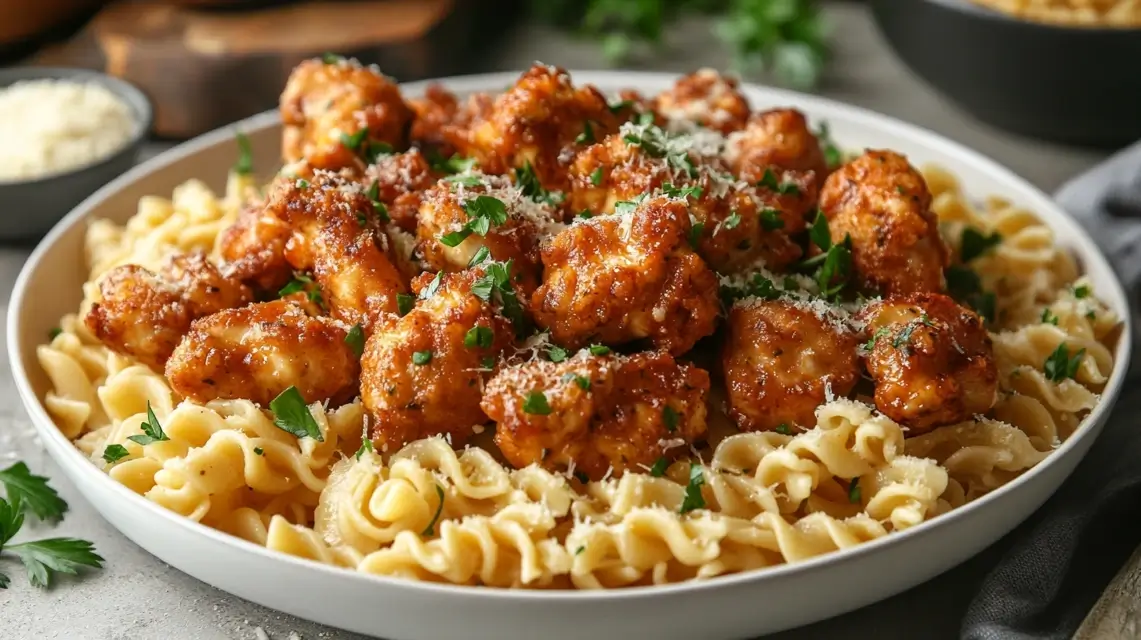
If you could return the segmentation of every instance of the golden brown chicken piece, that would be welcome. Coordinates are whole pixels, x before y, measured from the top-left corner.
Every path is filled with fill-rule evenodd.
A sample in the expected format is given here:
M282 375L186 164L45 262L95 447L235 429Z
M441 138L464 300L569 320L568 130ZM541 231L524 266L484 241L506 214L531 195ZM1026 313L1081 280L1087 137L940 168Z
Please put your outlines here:
M692 365L680 363L664 352L648 352L627 356L595 356L586 350L558 364L537 359L501 370L488 384L482 403L483 410L497 423L495 441L506 459L517 468L536 463L550 469L564 469L592 480L650 468L661 456L668 459L689 454L689 446L703 436L706 430L706 396L711 385L708 373Z
M766 170L808 172L813 174L812 193L818 193L828 175L828 166L818 139L810 130L805 116L796 109L786 108L759 112L751 116L745 128L728 136L725 155L734 174L754 183L762 179Z
M200 403L218 399L247 399L265 406L289 387L295 386L307 403L329 400L334 405L345 403L355 396L360 363L351 345L346 342L347 328L337 320L317 315L302 293L280 299L222 311L195 321L166 364L165 374L175 392Z
M909 435L917 435L938 426L955 423L990 410L997 398L997 372L991 340L980 318L945 295L930 293L919 293L872 303L860 313L860 319L866 322L868 341L864 348L867 369L875 384L876 407L887 416L909 427Z
M267 198L266 213L285 223L293 231L285 246L285 258L297 271L311 270L333 315L350 324L361 324L367 332L380 317L398 311L397 296L407 291L404 275L395 266L395 248L381 227L383 213L368 195L366 187L329 172L317 171L310 180L277 180Z
M368 338L362 359L361 400L373 419L371 435L378 445L392 450L417 439L449 433L453 445L460 445L487 419L480 407L483 386L500 354L514 340L514 326L498 309L493 293L483 300L476 284L487 282L489 265L485 264L459 273L422 274L413 284L419 299L410 312L385 327L379 328Z
M943 270L950 256L939 234L937 217L930 209L931 195L921 174L909 164L904 156L891 151L869 150L864 155L844 165L828 177L820 197L820 208L828 220L833 243L841 243L847 235L851 238L853 263L858 279L865 288L887 295L901 295L920 292L941 292L944 288Z
M414 115L403 99L396 84L374 67L362 65L355 60L339 58L327 61L316 59L302 62L291 73L280 99L280 112L284 126L283 147L285 162L291 163L304 158L316 169L337 169L359 164L376 152L385 149L404 150L408 145L407 132Z
M678 121L683 124L696 123L726 134L742 129L750 115L750 105L739 89L739 82L734 78L724 76L712 69L704 68L679 78L672 88L659 94L654 100L654 110L669 120Z
M577 221L543 246L542 259L545 269L542 286L532 296L532 310L539 325L549 329L554 342L571 349L597 342L613 345L644 339L655 347L677 355L687 352L699 339L713 333L719 308L717 277L689 246L691 225L684 201L660 196L647 199L628 212Z
M418 241L426 262L436 270L455 271L464 270L479 251L486 249L491 260L513 262L516 282L521 287L520 295L526 297L537 288L540 268L539 241L565 228L556 209L527 195L507 177L486 175L479 173L464 173L441 181L424 194L419 216Z
M760 258L771 268L780 269L800 258L803 251L788 237L805 229L803 207L789 207L785 201L790 197L742 182L733 177L719 158L719 142L710 138L708 130L689 134L669 134L655 125L641 121L622 126L622 132L584 150L577 155L569 170L571 189L569 203L571 210L597 214L613 212L617 203L635 200L645 194L664 189L670 195L684 198L689 206L695 230L692 239L700 255L718 272L731 272Z
M440 85L429 85L423 97L411 99L408 102L415 115L411 130L411 140L425 149L430 153L443 158L448 158L457 153L459 148L466 148L472 122L488 115L492 109L495 100L489 95L484 93L473 94L461 103L456 96Z
M859 379L858 336L822 305L785 299L769 300L753 298L739 301L729 311L726 323L727 328L721 359L727 394L728 413L740 429L748 431L779 430L788 433L815 428L815 409L829 399L846 396Z
M189 329L193 320L221 310L244 305L252 299L252 293L246 286L223 276L201 253L180 254L169 260L158 275L138 265L123 265L110 270L100 281L101 300L94 302L83 320L90 331L110 349L136 358L156 371L161 371L181 338Z
M285 258L285 250L291 236L290 227L260 204L245 207L240 213L235 223L221 233L218 246L227 273L257 289L265 291L276 291L290 280L293 268Z
M365 193L373 197L384 206L377 208L380 215L386 215L400 228L409 233L416 233L418 211L423 197L423 192L437 182L442 175L433 170L424 155L418 149L412 149L404 153L383 155L375 163L366 170L363 181L367 186Z
M488 174L505 174L530 162L542 187L548 190L566 190L564 155L617 131L618 121L601 93L592 86L574 87L566 70L536 63L508 91L496 97L490 112L480 116L472 123L469 138L458 150L464 155L477 158L481 169Z

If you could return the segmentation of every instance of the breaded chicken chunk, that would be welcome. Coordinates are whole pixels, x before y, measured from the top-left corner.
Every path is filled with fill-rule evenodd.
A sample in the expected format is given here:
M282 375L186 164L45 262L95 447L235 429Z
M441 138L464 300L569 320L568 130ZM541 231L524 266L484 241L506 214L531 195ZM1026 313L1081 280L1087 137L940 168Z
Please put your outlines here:
M420 145L432 155L443 158L451 157L461 148L467 149L472 121L488 116L495 101L490 95L483 93L472 94L462 103L450 92L441 85L433 84L427 88L423 97L410 99L408 103L415 114L411 130L411 138L414 144Z
M327 61L316 59L302 62L291 73L280 99L280 112L284 126L283 137L284 160L289 163L304 159L315 168L334 169L356 165L383 150L404 150L408 144L408 132L413 115L394 81L372 66L364 66L352 59L335 58Z
M726 134L743 128L750 114L750 106L744 95L740 92L738 81L734 78L723 76L714 69L704 68L679 78L672 88L661 93L654 99L654 109L670 121L679 121L684 124L695 123Z
M419 216L418 241L426 263L437 270L456 271L465 269L476 255L485 249L492 261L512 261L517 284L522 287L520 294L528 297L538 284L540 265L539 244L544 238L565 228L557 211L550 205L533 199L508 178L469 172L441 180L424 194Z
M550 330L552 340L563 347L574 348L597 342L613 345L644 339L656 348L678 355L687 352L697 341L713 332L719 309L717 277L690 247L691 224L686 204L680 199L659 196L647 199L628 212L579 220L549 241L542 250L543 282L532 298L532 310L539 325Z
M586 350L558 364L537 359L503 369L488 383L482 402L483 410L497 423L495 441L503 455L517 469L535 463L550 469L575 469L594 481L629 470L643 471L661 458L688 454L690 445L703 436L706 430L706 398L710 385L709 374L693 365L680 363L664 352L646 352L629 356L595 355Z
M809 128L805 116L797 109L785 108L759 112L750 116L746 128L728 135L725 154L733 173L750 182L757 182L763 178L766 170L777 172L788 170L813 173L812 191L818 193L829 172L825 157L819 141Z
M276 291L290 280L293 269L285 257L286 246L292 234L291 227L259 203L245 207L239 214L235 223L223 231L219 237L218 248L228 274L259 290Z
M200 403L218 399L247 399L264 406L290 387L295 387L307 403L329 400L335 406L355 397L359 368L358 357L346 340L347 329L344 324L330 318L317 315L302 293L281 299L222 311L195 321L166 364L165 375L176 393Z
M423 274L412 284L419 298L407 314L386 326L377 329L368 339L362 359L361 399L372 419L372 437L379 447L397 448L416 439L449 433L453 445L460 445L472 435L474 427L484 424L487 419L480 407L483 386L500 354L514 339L514 325L504 315L502 306L494 293L492 264L486 263L472 269L455 273Z
M156 371L161 371L181 338L190 328L192 321L220 310L241 306L252 300L252 292L238 281L225 277L201 252L176 255L166 263L158 275L138 265L125 265L114 268L102 277L100 284L101 299L93 303L83 320L90 331L110 349L136 358Z
M711 139L707 130L689 134L670 134L644 119L623 126L621 132L578 153L569 170L571 185L569 204L572 211L582 210L594 215L613 212L618 203L636 200L648 193L664 190L667 194L686 198L694 229L692 240L700 255L718 272L731 272L760 258L771 268L782 268L800 258L803 251L788 237L805 229L803 209L798 202L788 203L794 197L740 181L733 176L719 158L719 135Z
M844 165L829 176L821 193L820 208L828 220L833 242L838 244L850 235L853 263L862 287L887 295L902 295L921 292L941 292L944 288L943 269L948 265L949 255L939 233L937 218L930 208L931 195L921 174L901 155L892 151L870 150L858 158Z
M825 305L802 302L786 298L774 300L750 298L738 302L730 309L726 322L726 336L722 347L721 364L727 392L728 413L740 429L747 431L778 430L790 433L798 429L807 430L816 426L815 409L830 398L847 396L860 377L857 335L829 312Z
M918 293L872 303L859 314L869 337L865 348L867 369L875 384L875 402L878 409L889 417L909 427L909 436L923 433L938 426L956 423L989 410L997 400L997 372L991 339L979 317L972 311L960 306L947 296L933 293Z
M367 185L366 193L372 200L379 216L386 216L401 229L410 233L416 233L417 216L424 191L436 183L442 175L434 170L423 154L416 148L403 153L381 155L366 171L362 181ZM383 205L376 208L376 201Z
M592 86L574 87L566 70L537 63L523 74L509 90L496 97L490 111L477 117L472 124L468 141L458 150L464 155L477 158L481 169L486 173L505 174L528 163L532 166L540 184L547 190L565 190L565 168L562 156L617 131L618 123L616 116L610 112L606 98Z

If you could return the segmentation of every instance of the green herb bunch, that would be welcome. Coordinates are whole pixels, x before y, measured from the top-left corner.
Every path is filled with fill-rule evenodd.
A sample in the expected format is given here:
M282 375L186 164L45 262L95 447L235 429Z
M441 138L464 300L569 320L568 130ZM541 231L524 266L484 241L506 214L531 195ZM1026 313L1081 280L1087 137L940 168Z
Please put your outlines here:
M623 63L640 50L651 49L662 46L665 27L683 15L715 15L720 17L715 28L716 35L730 48L732 69L739 72L771 71L781 82L800 89L810 89L816 85L829 53L826 30L816 0L530 0L531 13L544 22L561 28L574 29L583 35L600 40L603 54L611 64Z

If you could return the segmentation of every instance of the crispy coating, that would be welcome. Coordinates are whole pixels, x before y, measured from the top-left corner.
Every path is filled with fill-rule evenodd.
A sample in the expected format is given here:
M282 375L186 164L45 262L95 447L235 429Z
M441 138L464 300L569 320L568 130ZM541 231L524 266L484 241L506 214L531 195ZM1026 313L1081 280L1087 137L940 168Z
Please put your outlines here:
M291 236L291 228L261 204L254 204L243 209L234 224L223 231L219 239L219 252L224 262L228 274L260 290L275 291L289 281L293 269L285 257L285 250Z
M909 427L909 435L917 435L941 425L957 423L988 411L997 400L997 372L991 340L980 318L945 295L930 293L919 293L901 297L895 297L874 303L861 312L869 338L865 360L868 372L875 384L875 402L878 409L891 418Z
M706 396L711 385L708 373L696 366L680 363L664 352L645 352L627 356L594 356L585 351L559 364L535 360L501 370L488 384L481 407L497 423L495 441L505 458L518 469L536 462L549 469L576 469L594 481L628 471L644 471L664 455L668 460L689 453L689 446L706 433Z
M644 200L632 212L580 220L551 239L542 249L543 282L532 298L532 310L539 325L550 330L552 340L561 345L574 349L596 341L612 345L645 339L656 348L678 355L687 352L697 341L713 332L719 307L717 277L689 246L690 220L683 200L659 196Z
M575 87L566 71L559 68L536 64L523 74L508 91L496 97L489 112L479 115L472 124L467 141L461 145L460 152L478 159L480 168L487 173L503 175L530 162L543 188L550 190L565 190L566 178L564 162L573 156L574 150L617 131L619 121L610 111L603 95L592 86Z
M815 425L815 409L829 398L846 396L858 381L860 372L857 350L859 343L857 335L835 320L801 303L784 300L769 301L753 299L740 302L730 309L726 322L727 330L722 349L721 362L727 393L728 413L740 429L748 431L776 430L812 429Z
M362 359L361 399L372 418L372 437L380 446L397 447L420 438L449 433L454 445L462 444L473 432L473 427L485 423L487 419L480 407L483 386L491 371L490 365L513 340L514 328L491 303L473 295L472 284L484 274L482 266L462 272L442 274L437 285L432 284L436 276L424 273L413 285L421 298L410 312L387 326L377 329L368 339ZM434 295L427 295L426 290L438 285Z
M424 194L419 216L418 237L420 248L428 265L438 270L453 271L464 270L480 248L487 248L492 261L513 261L513 271L526 296L533 292L538 283L540 267L539 244L542 239L566 227L559 222L560 214L552 207L526 196L508 177L467 173L452 179L442 180ZM472 232L455 246L447 246L448 234L460 232L473 220L486 213L486 206L501 207L507 218L500 224L491 220L485 233Z
M247 399L265 406L288 387L295 386L307 403L329 400L334 405L346 402L355 396L359 365L357 357L346 342L346 329L341 322L308 312L304 294L295 294L281 299L222 311L195 321L166 364L165 373L173 389L180 395L201 403L217 399Z
M487 93L474 93L463 102L441 85L433 84L426 89L424 96L409 100L408 104L415 114L411 130L412 142L432 153L445 158L467 148L472 122L490 115L495 99Z
M725 134L742 129L750 116L750 105L739 89L739 82L734 78L723 76L714 69L704 68L679 78L672 88L661 93L654 99L654 110L670 120L697 123Z
M286 162L291 163L304 158L315 168L336 169L361 164L360 153L342 144L342 135L351 136L367 128L362 148L371 143L384 144L399 150L407 147L413 113L404 101L396 84L373 67L363 66L354 60L343 59L329 63L316 59L303 61L291 73L280 99L280 111L283 123L283 151Z
M704 133L689 135L668 135L658 127L644 124L623 126L623 133L614 135L578 153L569 170L571 190L568 202L571 210L597 214L613 212L617 202L630 201L667 187L685 195L694 225L701 225L694 235L699 253L714 270L724 273L732 272L761 258L770 268L781 269L800 258L803 250L788 237L806 228L803 210L796 198L736 180L718 157L716 143L712 146ZM692 171L681 159L687 159Z
M390 219L400 228L409 233L415 233L417 224L417 215L423 196L423 192L437 182L442 175L433 170L425 156L417 149L411 149L404 153L390 154L379 157L376 162L367 169L363 181L371 189L375 188L378 201L384 205L383 209Z
M936 215L930 210L931 195L921 174L909 164L904 156L890 151L868 150L864 155L846 164L829 176L821 193L820 208L828 219L833 242L842 242L847 235L851 237L854 268L863 287L888 295L900 295L919 292L941 292L944 288L943 269L948 263L948 252L940 236Z
M810 131L806 118L800 111L790 108L763 111L752 115L744 129L729 136L727 141L726 155L734 174L753 182L760 180L767 168L776 171L788 170L813 173L812 191L817 194L828 174L828 169L824 154L817 137Z
M113 269L100 280L101 301L94 302L83 320L90 331L108 347L117 352L133 356L156 371L160 372L181 338L189 329L193 320L220 310L243 305L252 300L252 292L242 284L224 276L200 253L176 255L163 266L161 273L156 274L138 265L124 265Z

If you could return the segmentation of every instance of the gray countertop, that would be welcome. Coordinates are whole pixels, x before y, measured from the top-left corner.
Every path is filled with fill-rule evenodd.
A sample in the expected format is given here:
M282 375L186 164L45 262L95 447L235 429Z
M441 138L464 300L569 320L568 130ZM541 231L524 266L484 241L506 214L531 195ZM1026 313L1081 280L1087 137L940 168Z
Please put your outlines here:
M113 529L88 506L36 443L5 362L0 376L0 467L20 457L36 471L48 475L72 507L67 518L51 535L73 535L93 540L108 567L77 580L61 580L52 591L35 591L22 576L14 576L10 590L0 593L0 639L56 638L94 640L193 638L208 640L254 639L260 629L273 639L361 638L250 604L190 578L147 554ZM1004 164L1047 191L1106 158L1104 153L1067 148L1020 138L979 124L950 106L906 70L883 44L862 4L832 3L825 8L834 25L835 55L818 93L876 110L928 128L977 149ZM868 638L956 638L959 621L976 586L1001 550L1001 543L964 565L899 596L834 619L773 636L782 640ZM536 59L574 69L602 68L596 47L543 29L519 29L487 63L488 70L519 70ZM709 23L690 21L669 32L670 50L655 58L652 69L682 72L701 66L726 67L726 54L709 34ZM15 278L28 252L21 249L0 249L0 290L6 307Z

